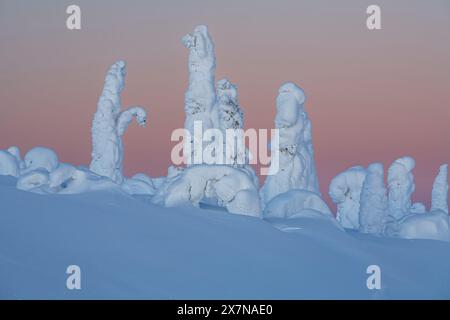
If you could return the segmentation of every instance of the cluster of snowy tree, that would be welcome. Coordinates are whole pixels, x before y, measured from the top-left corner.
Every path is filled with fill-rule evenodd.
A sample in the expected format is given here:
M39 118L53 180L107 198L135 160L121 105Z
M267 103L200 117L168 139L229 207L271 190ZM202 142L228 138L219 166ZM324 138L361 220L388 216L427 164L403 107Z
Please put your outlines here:
M370 164L367 169L361 166L352 167L336 176L331 182L329 188L329 195L337 206L337 220L346 228L377 235L398 236L404 238L424 238L450 241L448 209L448 168L447 163L441 166L433 184L431 208L428 213L423 203L412 203L411 197L415 189L414 177L412 172L415 166L415 159L405 156L394 161L389 168L387 174L387 189L384 180L384 169L381 163Z
M223 153L229 161L222 163L192 163L192 159L196 158L194 127L195 121L201 121L203 130L213 129L223 132L229 129L244 129L244 116L238 100L237 87L225 78L215 83L215 59L214 44L205 25L201 25L182 39L184 46L189 49L189 85L185 95L185 129L191 133L183 142L190 154L185 154L186 166L170 166L166 177L152 178L140 172L129 179L123 176L123 148L122 137L134 117L139 125L145 126L147 114L143 107L136 106L121 110L121 93L125 85L126 66L124 61L115 62L107 72L92 124L92 160L89 168L60 163L55 152L47 148L39 147L29 150L22 161L18 147L0 151L0 175L11 175L18 178L17 185L19 189L40 193L78 193L99 190L113 190L133 195L147 195L153 203L169 207L190 205L195 206L223 207L231 213L268 218L297 218L302 217L326 219L340 229L345 228L378 235L449 240L447 165L442 165L433 187L432 206L428 214L422 203L411 204L411 196L414 191L414 179L412 171L416 163L411 157L404 157L395 161L388 170L388 188L385 187L383 165L379 163L371 164L367 169L360 166L353 167L336 176L331 182L328 193L337 206L337 221L322 198L319 189L312 141L311 122L304 108L306 97L304 91L293 83L287 82L279 88L276 107L275 127L280 134L272 138L269 174L260 189L258 178L251 165L237 161L239 157L249 158L250 154L244 145L233 149L235 153ZM225 144L221 152L225 152L229 146ZM236 143L245 143L238 139Z

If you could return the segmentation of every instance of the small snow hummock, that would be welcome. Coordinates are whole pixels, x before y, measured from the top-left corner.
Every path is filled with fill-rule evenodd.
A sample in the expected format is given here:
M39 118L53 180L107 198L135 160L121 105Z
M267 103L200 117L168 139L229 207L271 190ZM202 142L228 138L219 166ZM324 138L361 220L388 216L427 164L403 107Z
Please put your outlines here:
M59 163L58 157L55 151L49 148L43 147L35 147L30 150L26 153L24 158L25 166L25 172L29 172L34 170L41 169L45 170L50 173L51 172L58 167Z
M387 191L384 184L384 169L382 163L374 163L368 166L366 175L360 197L360 209L359 218L360 232L365 233L369 233L378 235L382 235L384 231L384 227L386 218L385 218L387 207Z
M282 85L279 89L279 93L276 102L277 111L275 121L275 126L279 131L279 167L277 172L272 175L268 175L261 190L262 201L266 204L276 196L294 189L306 190L320 194L313 152L313 147L311 137L311 123L304 109L304 105L306 98L303 90L293 83L289 82ZM274 149L271 154L274 155Z
M394 161L388 170L388 198L389 216L394 219L399 220L409 213L412 205L411 197L415 189L414 178L412 171L415 166L415 160L409 156L405 156Z
M19 164L16 158L16 157L7 151L1 150L0 151L0 175L7 175L15 177L17 177L20 175L20 171Z
M152 200L155 203L163 205L167 207L194 206L198 207L203 199L217 199L218 205L224 207L231 213L257 217L261 217L261 211L258 193L251 176L242 170L228 166L222 165L193 165L177 172L173 177L167 179L166 185L161 187L158 192Z
M359 229L360 198L362 189L366 176L366 169L360 166L356 166L348 169L334 177L331 182L329 188L329 194L332 200L337 206L337 219L341 224L345 228L357 230Z
M102 94L99 99L93 121L92 126L92 160L90 166L90 170L99 175L107 177L120 184L124 180L122 171L123 163L123 149L122 136L134 117L140 126L145 126L146 122L146 111L141 107L131 107L121 112L121 93L125 85L126 65L124 61L118 61L111 66L106 75Z

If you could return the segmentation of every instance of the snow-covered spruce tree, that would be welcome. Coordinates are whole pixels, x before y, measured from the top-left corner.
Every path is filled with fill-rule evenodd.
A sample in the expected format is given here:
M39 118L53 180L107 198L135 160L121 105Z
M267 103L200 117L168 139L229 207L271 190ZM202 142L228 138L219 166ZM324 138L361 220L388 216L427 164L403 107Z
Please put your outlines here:
M440 166L439 172L435 179L433 184L432 195L431 211L441 210L448 214L448 164L444 164Z
M405 156L394 161L388 170L388 216L392 219L398 220L409 214L412 205L411 196L415 189L414 178L412 171L415 166L415 161L412 157Z
M226 79L222 79L217 82L217 100L216 107L219 118L218 126L222 133L224 138L223 155L224 163L244 170L254 180L256 188L259 188L259 180L254 170L249 163L250 156L249 151L245 146L244 135L244 117L241 106L239 105L238 98L237 87ZM233 132L233 135L229 136L227 134L227 130Z
M278 195L293 189L297 189L309 191L319 194L319 189L317 181L311 136L311 124L307 114L304 109L304 105L306 98L303 90L293 83L289 82L284 84L280 88L276 103L277 107L277 112L275 120L275 126L279 131L279 167L276 173L267 177L261 191L261 195L263 202L267 204L269 201ZM272 150L272 155L274 154L274 150Z
M214 44L208 32L207 26L203 25L198 25L192 34L185 35L182 39L184 46L189 49L189 85L185 95L185 128L190 133L191 137L190 141L185 141L188 147L185 146L184 150L191 150L191 155L185 155L188 164L192 163L195 150L193 142L194 138L194 122L201 121L203 131L212 128L218 128L218 112L214 107L216 102L215 85L215 59Z
M384 184L384 169L382 163L373 163L367 167L367 174L363 186L360 199L360 212L359 217L360 227L360 231L364 233L369 233L379 235L384 233L385 215L387 208L387 191Z
M123 165L123 151L122 136L134 117L140 126L145 126L146 122L146 111L141 107L131 107L121 112L121 92L125 86L126 65L124 61L118 61L110 67L107 73L102 94L99 99L97 106L97 110L94 116L92 127L92 158L90 166L91 171L102 176L108 177L117 183L122 183L123 179L122 169Z
M329 188L329 195L334 203L337 205L337 219L341 224L345 228L357 230L359 229L359 221L360 199L362 189L366 176L366 170L361 166L356 166L348 169L334 177L331 182Z
M216 107L219 115L219 128L225 138L227 130L238 130L243 129L243 113L238 102L237 91L237 87L226 79L222 79L217 82L217 103ZM224 146L223 150L225 163L235 165L239 164L244 164L245 160L245 150L244 141L237 141L238 144L240 143L243 145L237 145L232 149L231 146L236 141L228 141L224 138ZM227 143L230 143L230 148L235 152L227 154Z

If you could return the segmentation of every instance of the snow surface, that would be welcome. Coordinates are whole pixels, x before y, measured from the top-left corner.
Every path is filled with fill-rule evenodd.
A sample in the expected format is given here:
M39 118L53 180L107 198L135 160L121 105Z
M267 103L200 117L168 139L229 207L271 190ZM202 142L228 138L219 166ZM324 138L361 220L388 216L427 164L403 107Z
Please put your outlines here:
M306 218L265 220L210 210L162 208L122 193L106 191L72 195L42 195L16 190L16 178L0 175L0 298L8 299L47 298L69 299L104 298L193 299L303 299L323 298L362 299L427 298L450 299L450 243L437 241L384 238L350 232L343 232L324 220ZM66 290L66 267L75 264L81 267L81 290ZM382 290L368 290L366 268L373 264L380 265L382 274Z

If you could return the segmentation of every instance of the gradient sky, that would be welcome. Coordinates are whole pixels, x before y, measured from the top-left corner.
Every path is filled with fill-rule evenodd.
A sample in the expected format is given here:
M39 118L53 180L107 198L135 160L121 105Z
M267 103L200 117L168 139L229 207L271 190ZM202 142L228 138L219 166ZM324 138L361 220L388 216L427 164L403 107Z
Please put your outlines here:
M429 204L432 182L440 164L450 160L450 0L389 0L294 1L234 0L220 1L104 0L38 1L0 0L0 150L17 144L24 152L35 145L54 147L63 162L88 165L91 151L90 128L106 70L117 59L127 60L128 75L122 105L143 105L148 107L150 125L144 129L134 124L125 135L125 171L127 175L142 171L152 176L164 175L170 163L170 135L173 129L182 127L184 119L183 100L188 78L187 69L188 51L182 45L180 39L198 24L207 24L216 46L217 79L225 76L238 85L247 128L272 128L278 87L285 81L293 81L306 90L308 99L305 107L313 123L313 140L321 190L328 202L328 185L333 176L350 166L380 161L387 165L400 156L409 155L417 159L415 200ZM66 6L77 3L82 9L82 31L70 31L65 28ZM367 31L365 10L370 3L382 6L382 31Z

